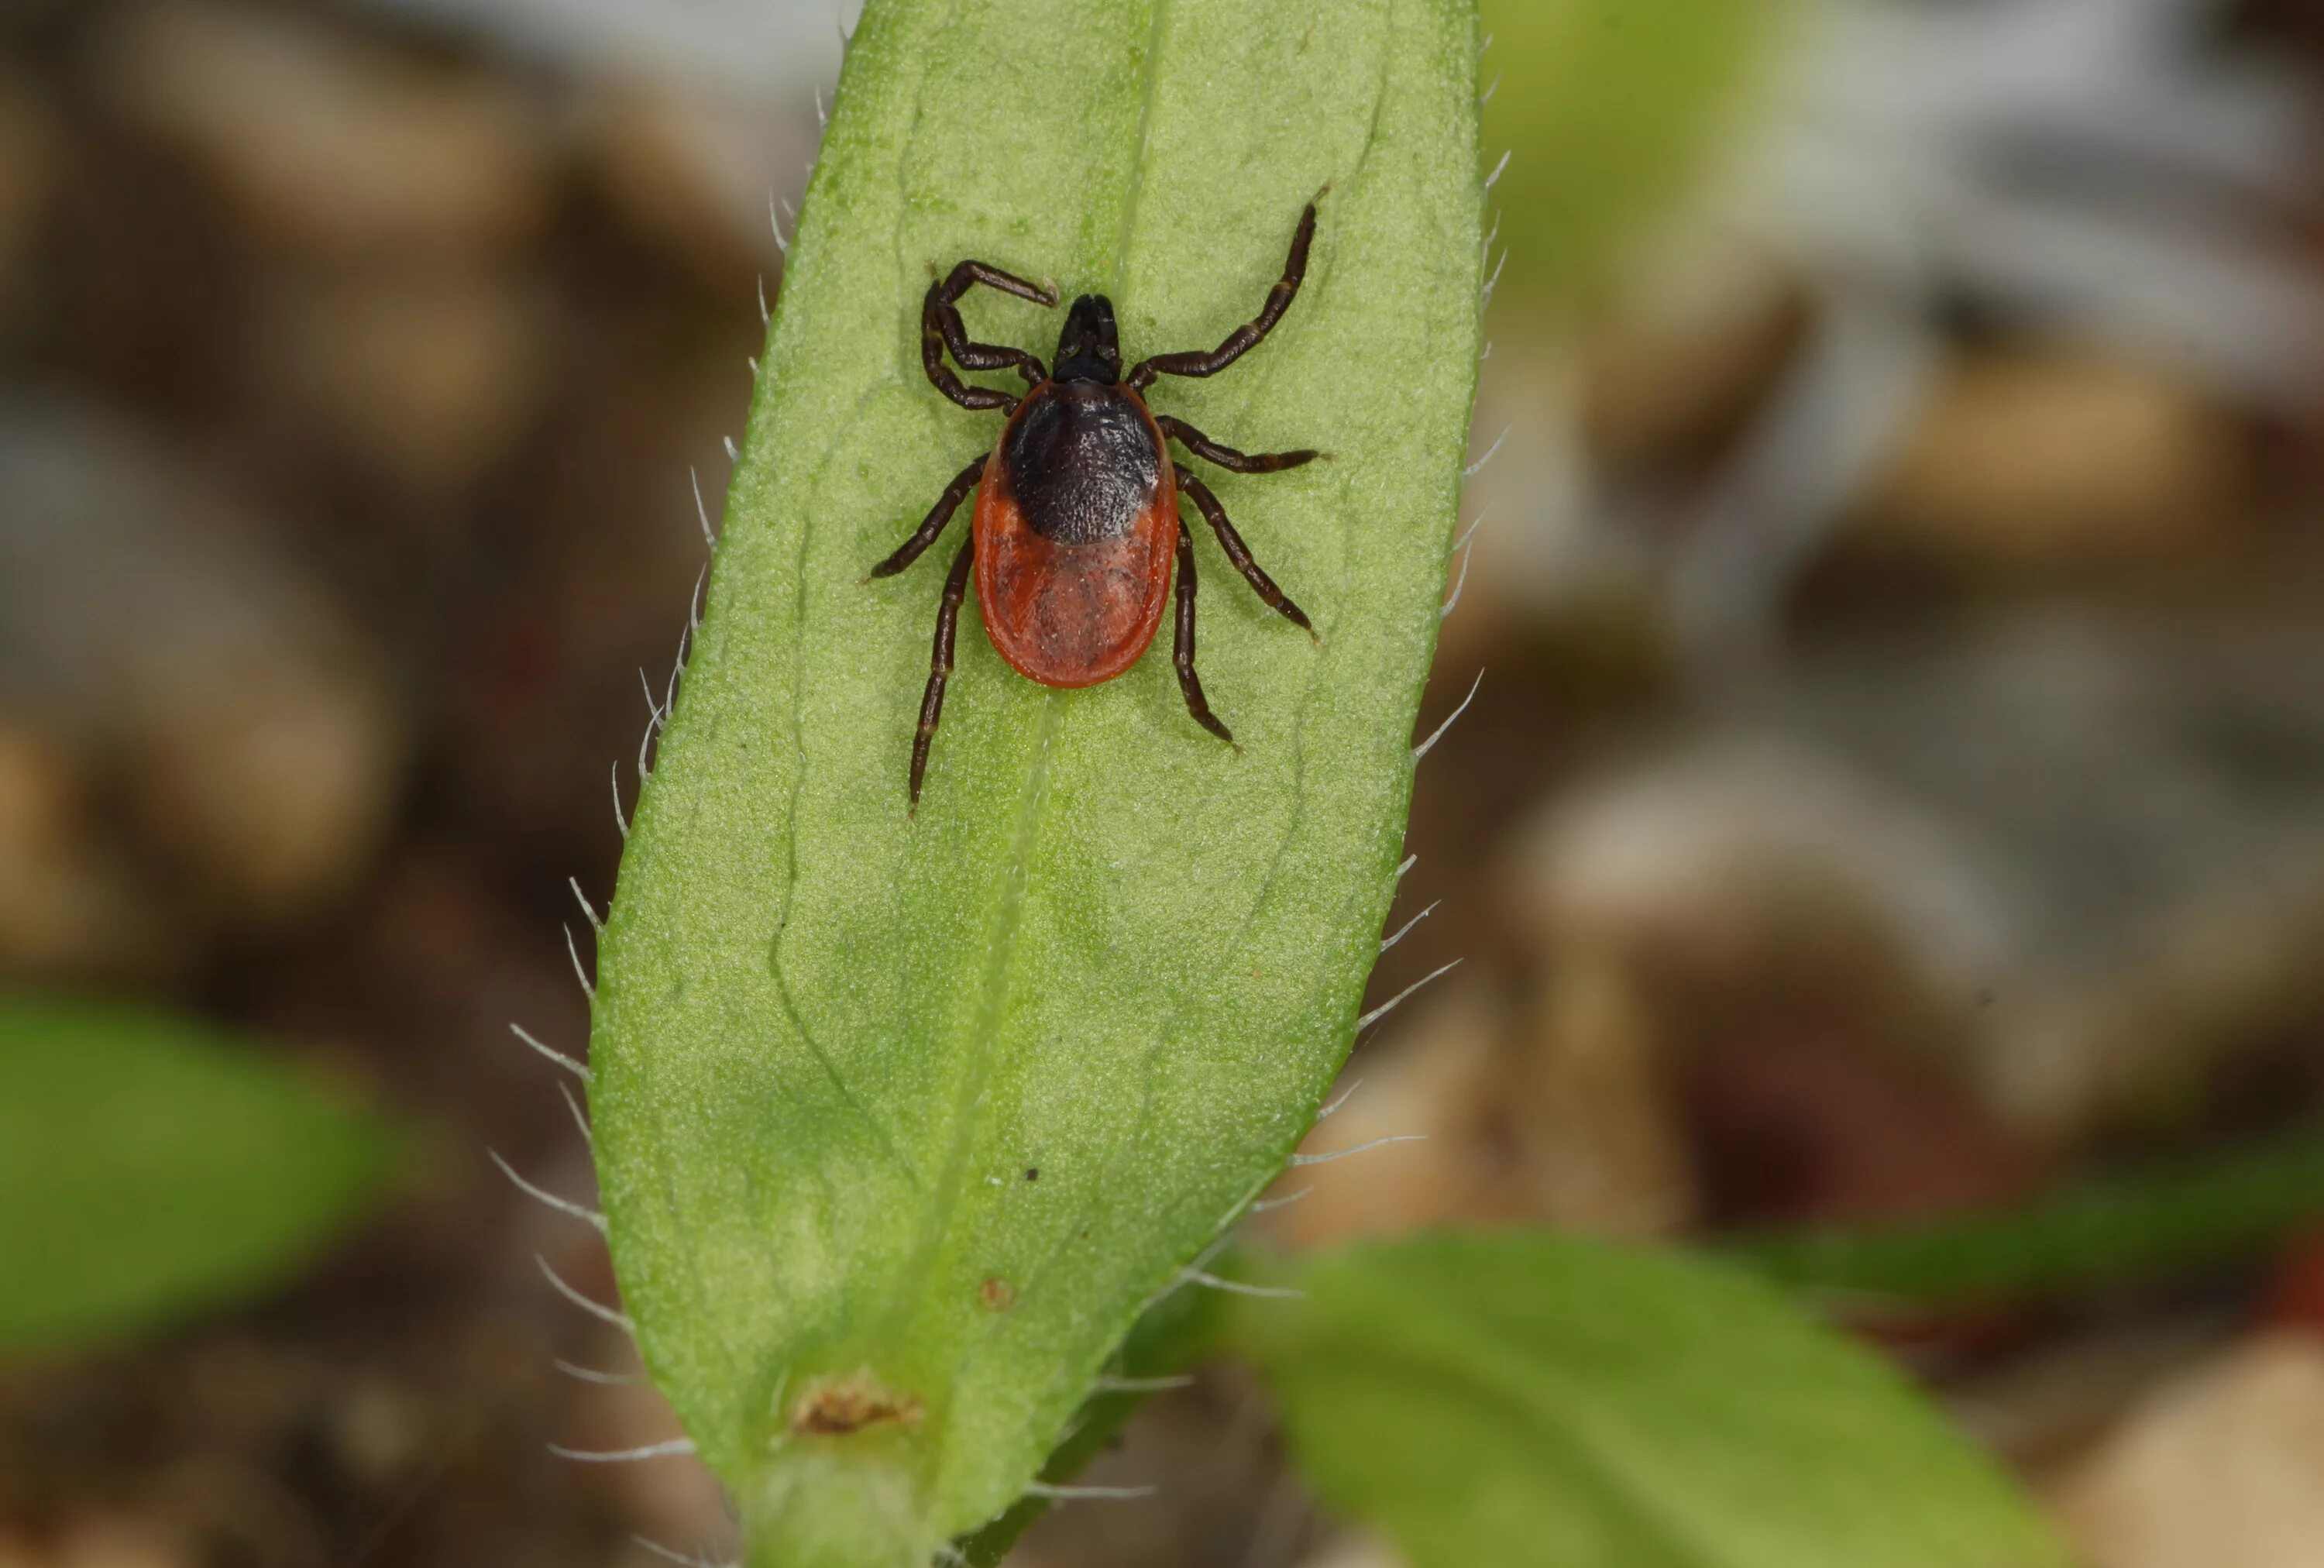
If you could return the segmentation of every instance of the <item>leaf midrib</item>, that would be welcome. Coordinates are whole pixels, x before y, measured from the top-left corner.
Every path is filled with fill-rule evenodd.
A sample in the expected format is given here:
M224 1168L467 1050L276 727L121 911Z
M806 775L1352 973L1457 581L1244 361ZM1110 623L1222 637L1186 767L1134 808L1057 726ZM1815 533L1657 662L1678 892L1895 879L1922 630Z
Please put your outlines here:
M1029 853L1047 791L1043 789L1038 798L1027 798L1008 870L1005 919L998 923L986 995L978 1016L977 1072L955 1104L955 1158L947 1162L939 1202L945 1212L927 1231L918 1251L919 1266L908 1274L896 1310L903 1311L939 1258L942 1234L955 1202L967 1186L960 1167L973 1142L972 1113L989 1075L987 1072L1006 999ZM1123 297L1130 244L1148 163L1149 134L1168 25L1176 0L1156 0L1148 38L1136 154L1115 247L1110 288L1113 298ZM1323 677L1319 664L1293 708L1290 749L1293 764L1291 819L1277 842L1266 872L1235 936L1222 945L1228 955L1240 951L1265 907L1308 801L1305 786L1305 724L1316 684ZM1391 0L1386 8L1388 25L1373 90L1372 114L1351 168L1335 179L1342 189L1351 191L1359 185L1377 143L1380 120L1388 97L1387 80L1393 69L1397 5ZM1057 691L1049 691L1044 708L1037 770L1046 773L1059 710ZM1148 1055L1143 1096L1151 1104L1153 1056L1173 1031L1167 1026L1157 1030ZM1020 1296L1031 1294L1066 1242L1063 1242L1020 1283ZM976 1360L973 1352L954 1362L954 1383ZM1305 1130L1287 1138L1283 1151L1286 1158ZM1111 1169L1095 1188L1101 1193L1111 1189ZM1240 1204L1222 1219L1221 1228L1231 1224ZM1256 1197L1267 1184L1260 1182L1241 1202ZM1328 251L1320 269L1328 272ZM1117 1162L1128 1150L1116 1150Z
M949 1144L930 1193L931 1204L909 1264L901 1273L885 1316L893 1323L909 1314L924 1296L944 1255L944 1243L968 1184L967 1163L975 1144L975 1110L989 1086L1021 929L1032 853L1048 795L1049 770L1062 719L1062 693L1045 687L1037 724L1034 753L1019 801L1018 819L1001 873L1001 890L990 924L982 985L968 1035L970 1059L951 1107ZM1148 158L1148 133L1158 77L1159 49L1172 0L1155 0L1145 54L1136 151L1113 250L1110 288L1120 294ZM899 151L899 164L908 164L921 117L916 102L914 128ZM954 1361L949 1383L956 1385L967 1364L966 1358ZM957 23L960 9L954 5L939 32Z

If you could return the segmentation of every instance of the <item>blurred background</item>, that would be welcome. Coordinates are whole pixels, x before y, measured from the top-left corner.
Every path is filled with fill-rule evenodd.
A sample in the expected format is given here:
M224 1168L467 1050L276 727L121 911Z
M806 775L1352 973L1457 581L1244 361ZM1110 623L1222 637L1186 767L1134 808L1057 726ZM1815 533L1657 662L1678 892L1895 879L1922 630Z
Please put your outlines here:
M1463 960L1363 1039L1330 1142L1419 1130L1430 1139L1328 1167L1273 1229L1297 1245L1444 1222L1533 1222L1628 1239L1861 1238L1963 1215L2013 1216L2112 1180L2072 1244L1999 1220L1933 1263L1920 1301L1830 1294L1830 1310L1894 1353L2032 1484L2100 1568L2295 1568L2324 1563L2324 12L2307 0L1488 0L1489 158L1503 154L1475 475L1425 729L1475 696L1421 769L1405 879L1374 1001ZM0 998L68 992L189 1022L189 1073L279 1069L407 1149L390 1191L359 1172L234 1279L183 1279L134 1313L10 1306L42 1267L37 1231L0 1217L0 1568L650 1563L650 1540L715 1553L726 1516L693 1462L576 1465L543 1446L620 1449L675 1433L650 1389L558 1373L626 1366L616 1335L543 1283L532 1255L599 1300L613 1288L595 1238L516 1193L486 1148L555 1194L587 1195L588 1157L548 1066L507 1026L576 1049L586 1028L565 929L610 890L641 743L706 559L694 484L715 518L781 258L769 218L798 200L853 8L825 0L8 0L0 9ZM1019 1549L1024 1568L1387 1568L1388 1555L1317 1517L1281 1467L1264 1401L1228 1372L1156 1402L1096 1479L1161 1483L1155 1502L1065 1509ZM0 1115L0 1210L49 1210L104 1140L101 1072L62 1114ZM2144 1172L2227 1172L2167 1213L2139 1206ZM286 1164L218 1225L322 1177Z

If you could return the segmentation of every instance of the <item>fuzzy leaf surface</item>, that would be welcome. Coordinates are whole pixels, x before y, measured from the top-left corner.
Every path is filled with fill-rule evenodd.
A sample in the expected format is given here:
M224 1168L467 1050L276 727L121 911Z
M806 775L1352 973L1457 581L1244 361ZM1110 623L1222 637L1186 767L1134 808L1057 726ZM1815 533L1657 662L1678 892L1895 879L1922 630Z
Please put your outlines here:
M1341 1060L1396 881L1418 694L1434 643L1475 375L1480 242L1472 9L1459 0L872 0L856 33L796 236L686 679L638 811L600 955L590 1099L616 1269L648 1367L741 1507L754 1560L789 1565L910 1563L1007 1508L1042 1463L1130 1325L1295 1148ZM1259 309L1304 205L1329 181L1305 286L1274 336L1217 379L1161 383L1151 402L1248 451L1315 446L1332 457L1285 474L1237 478L1198 463L1259 559L1315 620L1315 644L1256 601L1196 518L1203 679L1240 752L1194 726L1161 642L1122 678L1075 692L1037 687L1001 664L970 604L924 801L907 817L905 774L941 584L967 519L901 577L862 582L1001 424L947 403L920 370L919 305L932 276L965 256L1116 301L1126 357L1213 345ZM972 336L1050 354L1063 313L977 290L963 305Z
M285 1277L383 1193L394 1167L392 1138L381 1121L233 1040L180 1019L115 1006L22 998L0 1001L0 1355L95 1342L235 1299Z
M1883 1363L1809 1321L1765 1285L1696 1259L1540 1235L1508 1233L1364 1245L1316 1258L1287 1274L1305 1299L1244 1303L1230 1320L1229 1340L1260 1366L1283 1407L1300 1469L1329 1505L1380 1528L1420 1568L2064 1568L2065 1555L2006 1481Z

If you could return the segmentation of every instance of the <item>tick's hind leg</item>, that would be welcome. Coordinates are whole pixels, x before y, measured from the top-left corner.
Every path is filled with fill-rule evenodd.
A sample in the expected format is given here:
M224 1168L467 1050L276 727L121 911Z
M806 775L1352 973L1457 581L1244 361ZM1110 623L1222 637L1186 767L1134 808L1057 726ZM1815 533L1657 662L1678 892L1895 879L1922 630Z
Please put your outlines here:
M973 461L954 478L915 532L899 548L867 574L865 581L894 576L908 567L939 536L970 491L977 485L988 459L980 457Z
M1054 291L980 262L964 259L947 276L931 283L924 300L922 328L924 367L931 382L959 405L973 410L1013 408L1019 399L1001 390L967 385L943 360L946 348L965 370L1015 369L1030 387L1047 378L1047 369L1038 356L1011 346L974 342L969 338L956 302L972 285L981 283L1049 308L1057 302Z
M931 742L939 724L948 678L954 668L957 621L965 595L973 554L973 541L963 544L945 582L932 649L930 674L927 684L910 762L908 789L911 809L915 811L922 789Z
M1305 209L1296 231L1282 278L1273 285L1259 316L1231 333L1215 349L1156 355L1134 366L1124 380L1134 389L1143 390L1159 374L1204 378L1223 370L1265 337L1285 313L1303 281L1316 221L1316 206L1311 201Z
M1219 443L1185 421L1166 414L1157 416L1157 422L1168 437L1176 440L1194 454L1231 472L1246 474L1277 472L1303 466L1321 455L1312 448L1276 453L1248 454Z
M1250 551L1231 523L1221 503L1206 484L1194 475L1180 471L1176 477L1179 489L1194 502L1215 531L1227 556L1264 603L1314 638L1315 634L1307 616L1256 563Z
M1211 712L1194 667L1195 641L1196 570L1190 530L1180 518L1176 548L1176 623L1173 661L1185 700L1192 717L1205 729L1231 746L1236 744L1229 729Z

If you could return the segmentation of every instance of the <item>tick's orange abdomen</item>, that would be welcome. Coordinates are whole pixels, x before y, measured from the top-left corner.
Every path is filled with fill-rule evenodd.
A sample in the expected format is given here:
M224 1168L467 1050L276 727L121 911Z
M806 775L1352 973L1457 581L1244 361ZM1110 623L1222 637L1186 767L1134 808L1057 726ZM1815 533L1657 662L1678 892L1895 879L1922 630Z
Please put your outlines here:
M1150 644L1167 607L1178 525L1175 475L1158 428L1133 389L1049 382L1032 390L1012 415L983 471L973 521L976 588L982 621L998 652L1021 675L1051 687L1081 687L1109 680L1127 669Z

